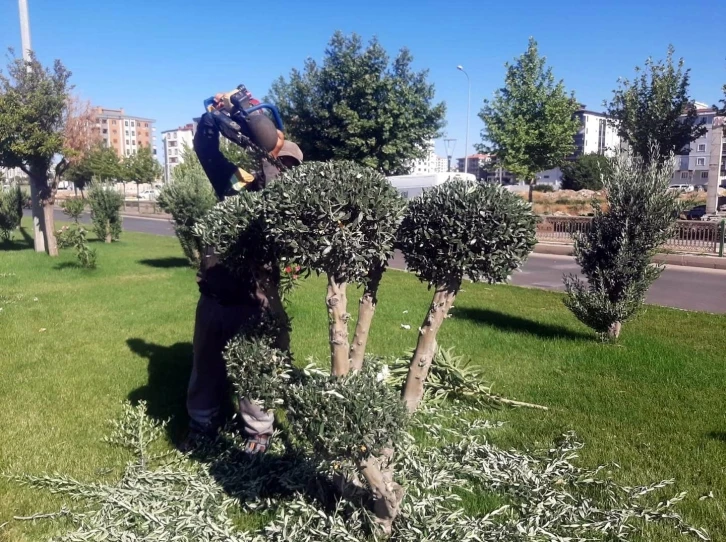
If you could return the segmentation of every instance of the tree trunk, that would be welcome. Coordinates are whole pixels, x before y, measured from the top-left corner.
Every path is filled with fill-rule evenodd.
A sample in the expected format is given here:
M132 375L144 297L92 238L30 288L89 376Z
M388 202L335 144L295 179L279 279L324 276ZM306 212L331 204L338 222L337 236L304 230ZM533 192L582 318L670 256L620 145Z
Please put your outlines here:
M610 325L608 329L607 334L608 339L612 341L616 341L619 337L621 329L621 321L616 321Z
M359 311L354 336L350 348L350 366L351 370L358 371L362 369L371 323L376 309L377 301L377 293L384 270L383 265L377 265L369 272L369 281L359 302Z
M106 221L105 238L105 243L112 243L113 239L112 238L112 232L111 225L109 220Z
M384 474L381 470L378 459L374 458L369 458L358 463L359 469L371 489L373 500L373 510L375 517L376 523L378 523L386 535L390 535L392 530L392 524L400 510L400 504L404 496L405 492L401 486Z
M436 337L438 331L452 306L461 283L459 283L437 287L429 310L419 331L417 346L411 361L402 393L402 397L410 413L414 412L418 407L424 395L424 385L437 348Z
M54 221L54 206L53 199L44 201L44 225L47 254L53 257L58 256L58 249L55 236Z
M328 274L328 283L326 301L329 317L329 332L331 351L331 373L335 376L344 376L350 371L348 332L348 321L350 316L347 312L346 282L339 282Z
M36 252L45 252L46 248L44 230L45 226L44 213L40 197L40 191L37 180L32 175L29 180L31 192L31 206L33 226L33 230L34 248Z
M528 198L528 202L531 203L533 202L533 198L534 186L536 181L530 181L529 184Z

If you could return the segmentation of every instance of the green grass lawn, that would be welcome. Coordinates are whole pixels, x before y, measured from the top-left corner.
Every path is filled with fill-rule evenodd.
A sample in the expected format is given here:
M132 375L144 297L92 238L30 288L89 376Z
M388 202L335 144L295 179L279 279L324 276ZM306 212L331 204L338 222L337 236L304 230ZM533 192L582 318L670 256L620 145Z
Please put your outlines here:
M625 328L619 345L603 345L562 306L560 294L505 286L466 285L439 336L441 346L451 346L483 367L496 392L515 399L549 405L551 411L517 410L492 411L490 418L509 422L491 436L502 447L543 448L564 431L573 430L586 442L580 461L589 466L610 462L622 465L615 477L632 485L675 477L675 493L684 489L690 493L680 509L691 523L708 528L714 540L726 540L726 410L724 406L726 334L726 317L652 307ZM72 251L64 251L57 260L33 253L19 235L13 244L0 246L0 471L8 473L63 473L86 479L113 476L127 459L123 452L102 443L108 421L120 412L123 399L147 399L152 415L173 418L169 439L178 438L185 426L184 399L191 358L191 339L197 291L193 271L186 266L175 238L126 233L119 244L92 243L98 250L98 270L77 269ZM379 308L372 328L369 352L394 356L415 345L417 330L432 295L413 275L390 271L382 284ZM63 500L0 478L0 526L0 540L35 540L58 530L59 524L12 522L12 516L57 511ZM299 361L313 355L324 360L328 353L323 281L313 278L303 283L292 298L293 348ZM644 540L680 540L669 530L648 530ZM467 509L488 505L487 496L468 497ZM698 500L712 491L716 499Z

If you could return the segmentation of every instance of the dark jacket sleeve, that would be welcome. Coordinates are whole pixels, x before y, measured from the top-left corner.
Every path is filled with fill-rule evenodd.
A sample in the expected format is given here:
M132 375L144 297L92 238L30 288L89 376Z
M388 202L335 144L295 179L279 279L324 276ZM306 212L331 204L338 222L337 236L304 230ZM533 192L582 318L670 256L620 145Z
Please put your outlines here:
M219 147L219 130L210 113L205 113L200 119L194 139L194 149L206 174L212 185L219 200L228 195L231 187L230 179L237 169L236 165L232 163L224 156Z

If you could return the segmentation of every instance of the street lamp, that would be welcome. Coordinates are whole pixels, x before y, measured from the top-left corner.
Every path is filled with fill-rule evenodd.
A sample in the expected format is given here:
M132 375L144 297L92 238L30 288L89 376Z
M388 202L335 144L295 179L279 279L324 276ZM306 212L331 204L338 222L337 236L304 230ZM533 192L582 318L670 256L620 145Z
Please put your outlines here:
M27 62L30 60L31 43L28 10L27 0L19 0L19 14L21 34L21 42L23 59Z
M464 174L468 173L468 145L469 127L470 109L471 87L470 79L468 73L464 69L462 65L458 65L456 69L464 73L467 79L468 87L467 110L466 128L465 143L465 159Z

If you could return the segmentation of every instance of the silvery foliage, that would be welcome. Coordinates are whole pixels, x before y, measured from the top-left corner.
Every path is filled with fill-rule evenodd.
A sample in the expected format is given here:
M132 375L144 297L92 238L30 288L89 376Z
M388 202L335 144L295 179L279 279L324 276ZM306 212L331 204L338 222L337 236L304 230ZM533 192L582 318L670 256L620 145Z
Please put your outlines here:
M262 217L263 201L262 193L244 191L235 196L228 197L213 207L194 227L194 232L201 240L203 245L212 247L224 262L232 269L245 270L274 259L273 246L266 242L265 228Z
M287 392L287 418L294 436L312 449L313 453L322 459L335 461L358 460L377 455L385 448L398 446L407 424L408 415L397 390L387 385L379 363L372 359L359 371L352 372L344 377L336 377L311 367L306 368L298 377L296 382Z
M668 190L674 168L673 156L663 164L656 161L647 164L642 158L623 151L612 162L610 173L603 180L608 206L607 212L597 203L593 204L595 214L589 232L576 234L574 238L575 257L587 282L571 275L565 277L567 296L564 302L580 321L600 333L605 333L614 322L624 322L636 314L642 305L649 288L663 270L662 266L651 263L656 250L670 237L681 207L677 192Z
M408 268L417 274L421 280L433 285L457 285L466 277L474 281L497 282L505 281L513 270L521 266L535 245L536 218L529 205L521 198L499 186L490 184L480 184L454 179L425 192L420 196L411 200L399 231L400 248L404 254Z
M208 449L199 452L194 459L174 451L153 453L163 435L163 425L148 418L144 404L126 406L110 440L131 450L135 456L117 482L82 482L66 476L20 476L15 479L86 503L84 512L63 508L56 515L70 518L76 529L55 539L61 541L123 541L138 540L171 542L175 540L251 542L360 542L375 539L367 510L343 498L331 501L330 477L314 463L302 456L283 452L277 444L264 456L251 460L242 452L242 442L226 432ZM587 470L576 466L577 451L583 446L569 433L548 451L531 454L497 448L485 437L496 425L480 418L480 409L450 403L446 408L424 405L412 419L415 430L440 438L443 445L427 446L416 444L411 436L399 452L396 471L408 490L390 540L394 542L479 542L495 540L506 542L542 541L633 540L644 522L661 522L701 540L710 540L705 532L686 524L673 509L685 494L651 503L657 492L673 483L669 480L641 487L621 486L605 474L605 466ZM505 499L507 504L482 516L471 516L463 510L460 491L490 492ZM239 530L232 519L240 512L264 512L272 519L256 533Z
M265 217L268 237L280 247L284 257L299 264L302 268L335 276L341 282L365 282L373 263L385 263L392 257L396 231L403 211L403 200L385 177L374 170L349 161L309 162L283 173L265 192Z
M275 321L270 314L264 314L261 321L251 324L247 329L243 329L229 341L224 352L228 377L239 397L247 398L256 403L265 410L273 409L284 404L286 395L293 369L291 355L273 346L276 338L279 334L279 325L286 325Z

